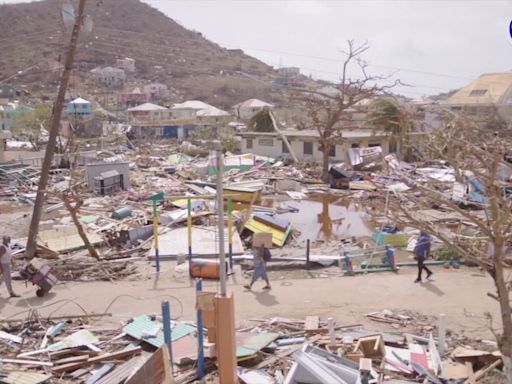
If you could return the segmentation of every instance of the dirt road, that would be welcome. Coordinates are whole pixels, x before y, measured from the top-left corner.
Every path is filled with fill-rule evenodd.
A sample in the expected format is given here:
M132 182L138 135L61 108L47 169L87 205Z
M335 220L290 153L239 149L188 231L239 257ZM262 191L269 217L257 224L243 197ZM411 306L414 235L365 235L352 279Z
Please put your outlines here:
M236 318L238 326L246 326L248 319L278 316L293 318L303 318L307 315L317 314L323 317L333 316L342 324L364 323L376 329L383 328L381 324L369 323L362 314L383 309L417 311L427 315L447 314L449 328L459 332L463 331L469 336L491 337L482 314L489 311L497 320L497 304L485 294L494 291L491 279L474 269L446 270L439 268L435 270L435 282L414 285L415 268L401 269L400 274L384 273L353 277L340 277L298 280L285 280L275 281L270 292L261 292L262 283L257 283L253 292L244 291L242 277L232 277L227 289L235 294ZM5 286L0 287L0 319L11 318L24 318L30 308L37 308L42 315L63 315L80 314L84 310L89 313L113 312L113 317L104 323L116 323L142 313L159 313L161 300L170 299L173 318L180 315L182 319L195 320L195 299L191 279L172 276L170 266L165 266L158 279L152 273L143 280L135 281L77 283L71 282L55 287L53 292L41 299L36 297L34 288L19 281L14 282L16 291L22 295L22 299L7 299ZM205 282L205 290L217 290L217 283Z

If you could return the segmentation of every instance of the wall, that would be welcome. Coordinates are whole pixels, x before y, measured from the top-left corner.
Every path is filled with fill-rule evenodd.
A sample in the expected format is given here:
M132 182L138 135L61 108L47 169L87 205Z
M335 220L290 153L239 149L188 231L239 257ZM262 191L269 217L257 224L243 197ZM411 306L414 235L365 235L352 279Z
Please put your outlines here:
M171 113L173 118L178 119L187 119L196 118L197 109L196 111L196 109L185 108L183 109L171 109Z
M242 141L241 153L252 153L263 156L275 158L282 157L292 157L287 153L282 153L282 141L276 137L270 137L252 138L253 143L252 148L247 148L247 139L245 136ZM295 138L288 138L292 148L299 161L310 161L321 162L323 158L323 153L318 149L319 145L318 141L313 138L305 138L301 139ZM347 160L347 149L351 147L352 143L358 144L362 149L372 144L380 144L384 155L389 154L389 139L385 138L371 137L372 138L351 139L342 145L336 144L335 157L331 157L331 162L341 162ZM313 150L312 155L304 155L304 141L312 142ZM262 145L262 139L266 141L270 144L270 140L272 140L272 145Z
M256 114L264 109L264 107L257 107L253 108L247 107L242 107L237 110L237 114L238 114L240 119L247 120L251 119Z
M129 162L119 162L117 163L95 163L86 165L86 179L89 190L93 190L94 186L94 178L101 175L101 173L106 172L112 170L116 170L123 175L124 187L126 189L130 188L129 173Z

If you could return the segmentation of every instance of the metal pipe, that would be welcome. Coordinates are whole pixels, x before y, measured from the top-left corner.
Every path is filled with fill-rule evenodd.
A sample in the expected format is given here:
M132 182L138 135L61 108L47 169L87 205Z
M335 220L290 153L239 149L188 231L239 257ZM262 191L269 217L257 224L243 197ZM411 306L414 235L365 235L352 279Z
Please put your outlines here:
M225 250L224 217L224 209L223 186L223 175L224 157L222 151L218 149L216 152L217 172L217 204L218 224L219 246L219 259L220 281L220 293L222 297L226 297L226 285Z
M201 380L204 376L204 366L205 364L204 359L203 322L202 311L198 306L197 313L197 331L198 353L198 360L197 371L198 379ZM202 290L202 279L196 279L196 298Z
M169 301L163 301L161 305L162 309L163 330L164 332L164 341L168 348L171 362L171 369L174 374L173 366L172 347L171 321L170 306Z

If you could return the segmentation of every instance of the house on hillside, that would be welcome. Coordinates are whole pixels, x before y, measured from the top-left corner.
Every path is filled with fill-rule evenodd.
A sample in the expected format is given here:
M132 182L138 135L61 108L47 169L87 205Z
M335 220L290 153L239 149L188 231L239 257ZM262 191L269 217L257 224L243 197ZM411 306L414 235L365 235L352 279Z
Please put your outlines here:
M248 120L261 111L267 109L271 109L275 106L258 99L249 99L245 101L234 106L233 107L235 114L239 119L244 120Z
M512 72L507 72L483 74L468 85L459 90L443 102L441 105L455 112L463 112L467 115L473 116L474 120L484 123L491 117L496 117L496 113L508 124L512 123Z
M92 77L96 84L105 86L115 88L123 86L126 79L126 72L122 69L111 67L106 67L104 68L96 68L91 71Z
M391 137L388 133L361 129L343 132L343 140L335 143L331 148L330 157L333 162L341 162L347 160L347 155L349 148L365 148L378 147L382 148L382 155L389 154ZM241 132L237 134L242 140L241 149L241 153L251 153L262 156L266 156L274 158L291 158L288 148L284 142L276 132ZM319 149L319 133L315 130L283 130L282 132L286 137L299 161L306 161L321 162L324 154Z
M0 130L11 131L16 119L26 113L32 111L32 108L18 103L17 101L0 105Z
M170 120L170 113L168 108L154 104L150 103L145 103L140 105L127 109L127 113L129 122L133 122L144 121L144 122L153 121Z
M68 118L90 119L94 116L92 108L92 104L88 101L82 98L77 98L67 103L66 108L66 113Z
M145 93L149 96L149 100L154 101L164 99L169 97L170 93L168 88L167 85L160 83L152 83L144 86L144 93Z
M136 67L135 66L136 61L134 59L127 57L124 58L116 60L116 67L125 71L129 73L131 73L135 72Z
M140 88L136 88L131 91L124 92L118 93L118 103L126 107L132 107L148 102L150 99L149 94L140 90Z
M0 99L5 99L8 101L14 98L16 98L17 94L17 93L16 89L12 86L6 84L2 84L1 86L0 84Z
M132 132L135 137L140 138L174 138L181 140L187 138L192 131L198 127L210 127L213 129L227 125L232 120L232 116L227 112L200 101L195 100L174 105L170 110L164 107L149 103L144 104L127 110L129 121L132 127Z
M218 125L227 124L232 121L232 116L227 112L208 104L198 100L191 100L183 103L173 105L171 108L171 113L173 118L179 120L187 120L198 125Z

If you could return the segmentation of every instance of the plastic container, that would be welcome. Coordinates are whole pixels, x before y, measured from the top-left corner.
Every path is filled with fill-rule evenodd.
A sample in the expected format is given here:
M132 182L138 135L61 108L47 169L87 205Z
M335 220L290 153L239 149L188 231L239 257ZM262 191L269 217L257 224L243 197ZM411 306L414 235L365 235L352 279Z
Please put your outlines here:
M128 206L127 206L120 208L112 213L112 218L120 220L125 218L131 216L132 212L132 207Z
M192 259L190 263L190 276L194 278L200 278L220 280L220 274L219 261L215 259ZM228 264L226 260L225 266L227 274L228 268Z

